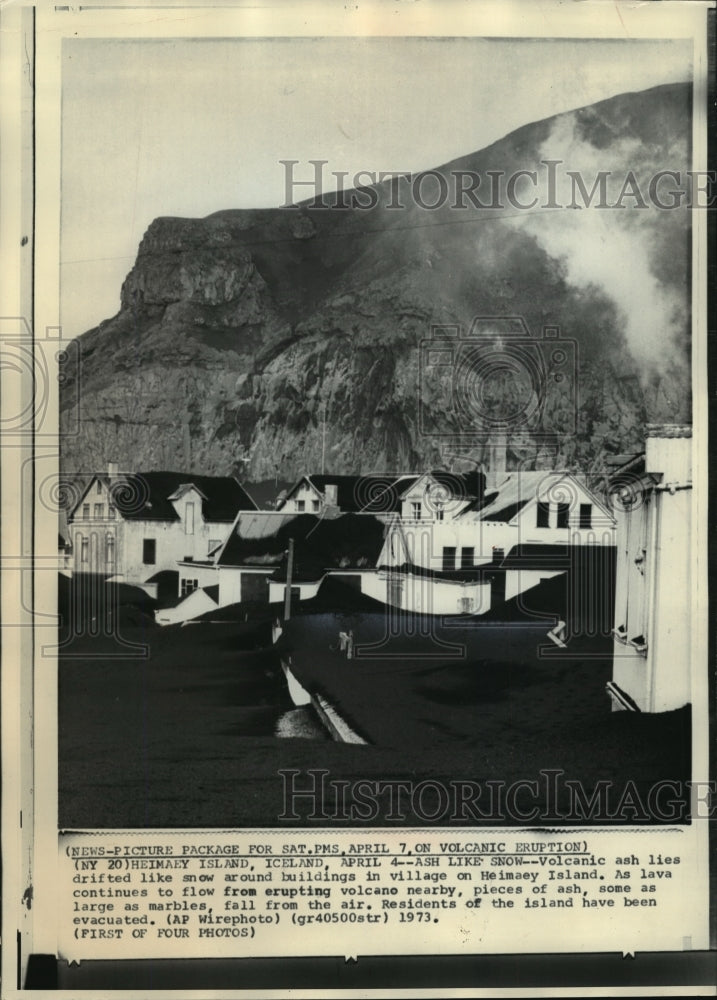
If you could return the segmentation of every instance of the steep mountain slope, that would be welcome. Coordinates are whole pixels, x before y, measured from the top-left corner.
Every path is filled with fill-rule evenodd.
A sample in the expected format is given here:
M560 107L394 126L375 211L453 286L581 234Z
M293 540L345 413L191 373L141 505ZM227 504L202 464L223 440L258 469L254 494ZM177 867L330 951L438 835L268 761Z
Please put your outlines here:
M614 205L631 170L644 197L657 170L685 171L689 167L690 91L685 84L622 96L524 127L488 148L414 178L379 183L356 193L364 208L343 208L337 196L282 209L224 211L203 219L157 218L149 227L123 286L120 313L80 338L81 367L67 380L61 404L65 415L79 405L83 433L63 440L63 464L67 470L103 467L112 459L125 468L180 468L210 474L235 472L250 479L291 478L305 471L368 472L490 461L486 436L466 436L472 420L456 401L455 373L437 384L422 380L422 345L435 325L459 325L467 331L474 317L521 317L535 339L551 325L577 344L578 369L567 368L559 390L552 386L528 426L505 425L509 466L599 468L606 453L640 447L646 421L689 420L689 210L640 207L628 189L621 208L570 207L577 197L569 171L580 172L589 193L599 171L608 171L608 202ZM459 171L481 177L478 203L455 192ZM496 379L490 388L495 402L509 411L517 383ZM508 198L507 179L517 171L536 171L535 185L523 175ZM557 161L554 193L548 196L548 160ZM530 212L514 206L537 195L540 203ZM570 426L571 399L577 398L578 427Z

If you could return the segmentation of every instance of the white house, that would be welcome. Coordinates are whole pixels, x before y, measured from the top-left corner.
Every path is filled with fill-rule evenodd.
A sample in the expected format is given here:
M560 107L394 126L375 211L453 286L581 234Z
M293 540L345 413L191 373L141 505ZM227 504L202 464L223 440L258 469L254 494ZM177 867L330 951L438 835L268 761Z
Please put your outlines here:
M681 425L649 425L645 453L624 460L611 477L617 521L617 551L613 675L607 687L615 708L659 712L680 708L691 702L690 655L690 554L692 511L692 454L691 427Z
M290 541L293 545L291 576L292 599L302 600L314 597L327 573L334 569L357 585L357 578L374 573L383 547L385 532L385 522L376 516L351 514L329 517L310 514L298 515L281 511L242 511L235 519L222 545L204 563L180 562L180 580L189 580L193 586L208 592L219 608L240 603L281 603L285 597ZM185 620L195 607L183 602L170 616L174 620Z
M68 525L74 557L74 571L120 578L129 583L143 583L161 571L176 570L178 561L203 561L221 545L238 511L256 509L254 503L235 478L200 476L179 472L139 472L131 474L117 474L111 469L108 475L95 475L68 517Z
M419 518L451 519L470 502L483 495L485 476L480 472L454 473L436 471L420 475L367 474L359 476L307 475L301 477L280 502L277 509L286 513L309 513L320 514L328 512L380 514L400 512L404 518L415 517Z
M399 522L394 522L394 530L385 554L385 565L401 565L407 562L426 568L446 572L488 565L518 545L615 545L615 522L611 513L577 476L569 473L527 471L507 474L495 490L475 499L450 499L436 512L428 502L418 506L416 495L421 490L421 478L407 491Z

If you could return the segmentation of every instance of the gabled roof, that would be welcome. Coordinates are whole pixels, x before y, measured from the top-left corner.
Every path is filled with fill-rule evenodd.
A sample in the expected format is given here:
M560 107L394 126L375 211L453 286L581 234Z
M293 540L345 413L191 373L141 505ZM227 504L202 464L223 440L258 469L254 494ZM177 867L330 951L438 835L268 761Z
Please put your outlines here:
M294 539L294 556L293 579L319 579L327 568L375 567L383 545L385 526L379 518L349 513L331 519L309 514L258 513L239 513L217 560L219 567L272 567L285 570L290 539Z
M327 486L336 486L338 508L344 512L365 513L388 513L400 510L402 499L422 477L429 476L444 487L451 498L471 500L483 495L485 478L483 473L476 471L465 473L450 473L444 470L434 470L423 474L392 474L340 475L314 474L302 476L287 494L279 509L292 497L302 484L310 486L319 494L324 494Z
M195 487L202 498L202 514L205 521L231 523L239 510L255 510L257 506L234 477L216 477L180 472L151 471L120 475L110 481L107 476L94 476L80 500L75 506L70 517L74 516L94 482L100 479L111 492L114 505L123 518L130 520L179 521L179 516L175 510L170 498L180 496L190 487Z
M353 513L385 513L399 510L401 493L416 481L417 476L382 474L358 475L343 475L313 474L302 476L287 494L279 509L281 510L302 484L310 486L319 494L323 494L328 486L336 486L337 506L341 511Z
M524 507L533 501L544 498L552 492L558 484L568 479L598 507L608 519L613 520L612 515L581 479L569 472L537 471L529 470L510 473L493 491L486 496L486 503L468 506L463 514L475 511L480 521L510 523Z
M466 473L454 473L443 470L432 470L413 478L412 482L402 488L401 497L405 496L415 485L425 478L430 478L444 489L448 497L453 500L465 500L474 503L480 501L484 495L485 489L485 474L475 469Z
M478 509L479 520L506 522L510 522L522 508L535 499L541 485L550 474L545 472L525 471L509 473L504 480L496 486L492 500L489 495L485 498L489 501Z

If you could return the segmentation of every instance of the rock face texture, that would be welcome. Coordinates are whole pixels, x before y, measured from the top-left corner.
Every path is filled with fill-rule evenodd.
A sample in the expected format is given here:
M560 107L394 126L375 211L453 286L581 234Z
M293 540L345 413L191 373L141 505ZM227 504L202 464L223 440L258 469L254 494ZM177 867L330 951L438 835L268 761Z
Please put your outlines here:
M63 439L63 465L69 472L104 468L110 459L124 468L173 468L208 474L237 474L246 479L293 478L306 471L367 472L491 464L490 441L470 410L473 405L506 415L501 427L509 467L599 470L607 454L641 448L645 422L689 421L689 210L656 208L648 196L650 179L660 170L688 170L691 97L686 84L620 97L525 127L486 149L411 179L391 180L354 192L355 207L345 207L337 196L280 209L223 211L204 219L158 218L149 226L122 289L120 313L79 338L81 360L63 388L61 421L79 406L81 434ZM426 342L437 325L468 332L475 317L520 317L544 362L534 385L509 372L475 374L462 337L440 379L426 376ZM561 338L573 342L555 380L542 335L545 327L559 327ZM607 172L605 208L585 203L576 174L589 195L601 170ZM535 171L537 183L522 175L509 196L508 179L518 171ZM672 180L664 178L654 192L666 204ZM459 173L482 182L470 198ZM530 420L517 419L529 402Z

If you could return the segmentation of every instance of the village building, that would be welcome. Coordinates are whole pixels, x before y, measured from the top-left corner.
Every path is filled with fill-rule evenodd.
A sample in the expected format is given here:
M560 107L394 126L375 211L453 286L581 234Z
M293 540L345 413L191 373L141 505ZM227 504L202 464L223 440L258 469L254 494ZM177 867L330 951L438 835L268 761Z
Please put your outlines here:
M413 476L302 477L286 496L279 510L241 513L223 543L210 558L179 562L181 595L197 593L174 608L159 611L156 618L165 624L238 603L274 603L283 600L288 536L299 546L292 576L292 591L297 601L314 598L327 574L346 577L357 592L391 607L418 614L482 614L549 579L567 573L575 579L594 576L590 550L614 545L614 520L608 509L574 475L537 472L503 474L498 488L486 493L483 473L456 474L436 471ZM343 535L350 524L352 532L375 521L366 550L348 566ZM601 596L600 622L605 622L604 600ZM319 506L308 514L308 504ZM341 509L350 508L351 518Z
M179 472L139 472L121 475L111 466L107 475L94 475L68 517L75 572L96 574L130 583L144 583L163 571L177 571L177 561L203 561L222 544L239 510L256 510L254 502L234 477L202 476Z
M692 443L689 425L649 425L644 454L617 457L610 480L617 523L617 557L614 623L613 676L607 687L615 709L629 709L655 713L681 708L691 702L691 677L690 582L692 503Z
M486 491L484 480L473 498L446 489L443 496L430 477L418 477L404 494L400 515L392 521L379 564L386 572L386 603L403 610L426 614L482 614L558 575L569 574L571 581L589 581L598 562L601 580L609 568L602 555L591 556L594 547L606 547L609 563L615 540L615 523L612 514L579 477L568 473L520 471L499 475L496 487ZM599 619L602 623L613 614L602 593L590 598L599 602Z
M288 513L307 513L322 514L351 513L385 514L399 512L403 518L452 519L471 502L477 501L483 494L486 479L482 472L458 473L435 471L419 475L368 474L359 476L343 475L303 475L277 504L278 510Z
M437 518L429 503L404 509L397 530L402 534L397 549L400 555L417 565L448 571L458 568L465 569L493 562L496 551L506 552L518 544L546 545L565 544L614 544L614 519L602 503L573 474L532 472L509 473L496 489L473 501L457 504L447 503L445 511L440 508Z

